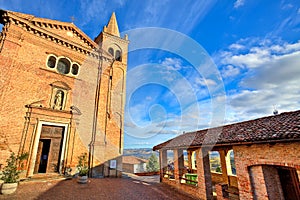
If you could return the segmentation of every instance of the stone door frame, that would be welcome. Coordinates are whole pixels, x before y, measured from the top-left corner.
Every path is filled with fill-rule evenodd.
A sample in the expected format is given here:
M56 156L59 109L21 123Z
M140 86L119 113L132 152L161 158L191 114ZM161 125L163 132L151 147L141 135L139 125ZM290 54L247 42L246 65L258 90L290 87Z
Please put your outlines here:
M60 157L60 161L59 172L60 173L62 172L60 171L62 167L64 158L67 152L66 147L66 142L69 125L65 123L60 123L43 121L39 121L38 124L36 132L36 136L34 140L34 144L31 159L29 171L28 176L32 176L34 175L34 171L36 160L37 153L38 149L38 145L39 143L42 130L42 126L44 125L57 126L64 127L63 140L62 149Z

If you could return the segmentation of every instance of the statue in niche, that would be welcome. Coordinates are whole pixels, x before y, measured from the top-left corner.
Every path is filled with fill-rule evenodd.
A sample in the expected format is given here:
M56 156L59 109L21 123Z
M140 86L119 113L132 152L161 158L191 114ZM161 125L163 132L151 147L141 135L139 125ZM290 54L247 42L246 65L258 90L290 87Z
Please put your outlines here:
M63 95L64 97L63 91L59 90L56 92L56 94L54 98L53 107L51 108L58 110L62 110L63 100Z

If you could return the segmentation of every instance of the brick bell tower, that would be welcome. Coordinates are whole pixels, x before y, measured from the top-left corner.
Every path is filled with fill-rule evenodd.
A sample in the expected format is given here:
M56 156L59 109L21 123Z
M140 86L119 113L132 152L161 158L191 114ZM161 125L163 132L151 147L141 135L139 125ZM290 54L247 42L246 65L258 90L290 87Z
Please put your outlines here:
M111 58L110 62L102 62L101 67L102 67L101 72L99 96L97 127L95 141L95 146L92 153L99 158L103 158L104 167L99 171L103 171L103 176L115 176L120 177L122 169L122 162L124 130L124 111L126 91L126 80L127 60L128 46L129 42L127 34L122 38L121 38L117 22L115 13L112 13L111 17L107 25L103 27L102 31L94 40L99 46L99 52L103 55L109 55ZM92 174L99 174L97 170ZM92 167L97 166L96 162Z

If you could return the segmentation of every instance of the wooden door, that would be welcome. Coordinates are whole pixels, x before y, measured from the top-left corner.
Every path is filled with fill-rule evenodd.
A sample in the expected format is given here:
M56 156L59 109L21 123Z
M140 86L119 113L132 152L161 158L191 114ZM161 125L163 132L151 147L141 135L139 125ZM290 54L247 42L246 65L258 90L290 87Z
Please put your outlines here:
M39 142L36 158L34 170L34 174L38 173L40 163L42 152L43 147L43 143L44 142L40 141Z
M51 138L51 149L49 153L49 164L47 170L47 172L52 173L59 172L60 160L61 149L62 143L62 139L61 137L59 138Z
M279 168L278 171L282 188L284 195L285 199L290 200L300 200L299 179L298 181L298 179L296 170L292 168Z
M51 140L51 143L48 156L48 163L46 173L55 173L59 172L60 163L61 157L63 155L61 155L63 143L64 127L56 126L44 125L43 124L42 129L41 139L46 138Z

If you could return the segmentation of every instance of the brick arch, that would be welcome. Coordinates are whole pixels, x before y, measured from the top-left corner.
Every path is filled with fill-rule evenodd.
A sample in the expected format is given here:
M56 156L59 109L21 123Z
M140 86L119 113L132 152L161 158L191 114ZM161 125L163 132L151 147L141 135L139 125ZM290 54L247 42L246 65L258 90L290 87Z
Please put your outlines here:
M257 166L264 165L272 166L287 167L295 168L296 170L300 170L300 165L293 163L288 163L284 162L286 163L280 162L269 162L265 161L267 162L253 162L245 167L248 168L248 169L253 166Z
M110 48L111 49L113 50L113 55L111 56L115 57L113 58L119 61L122 61L122 57L123 51L121 47L116 43L113 43L109 45L108 48L108 52ZM120 58L121 59L116 58L117 54L117 51L120 55L119 54Z
M249 175L252 194L254 195L254 199L261 197L267 194L270 199L296 199L300 196L299 183L300 174L295 165L290 163L270 162L263 162L261 163L248 166L248 171Z
M115 50L121 50L122 52L122 48L120 47L121 46L116 43L112 43L112 44L108 46L111 47Z

